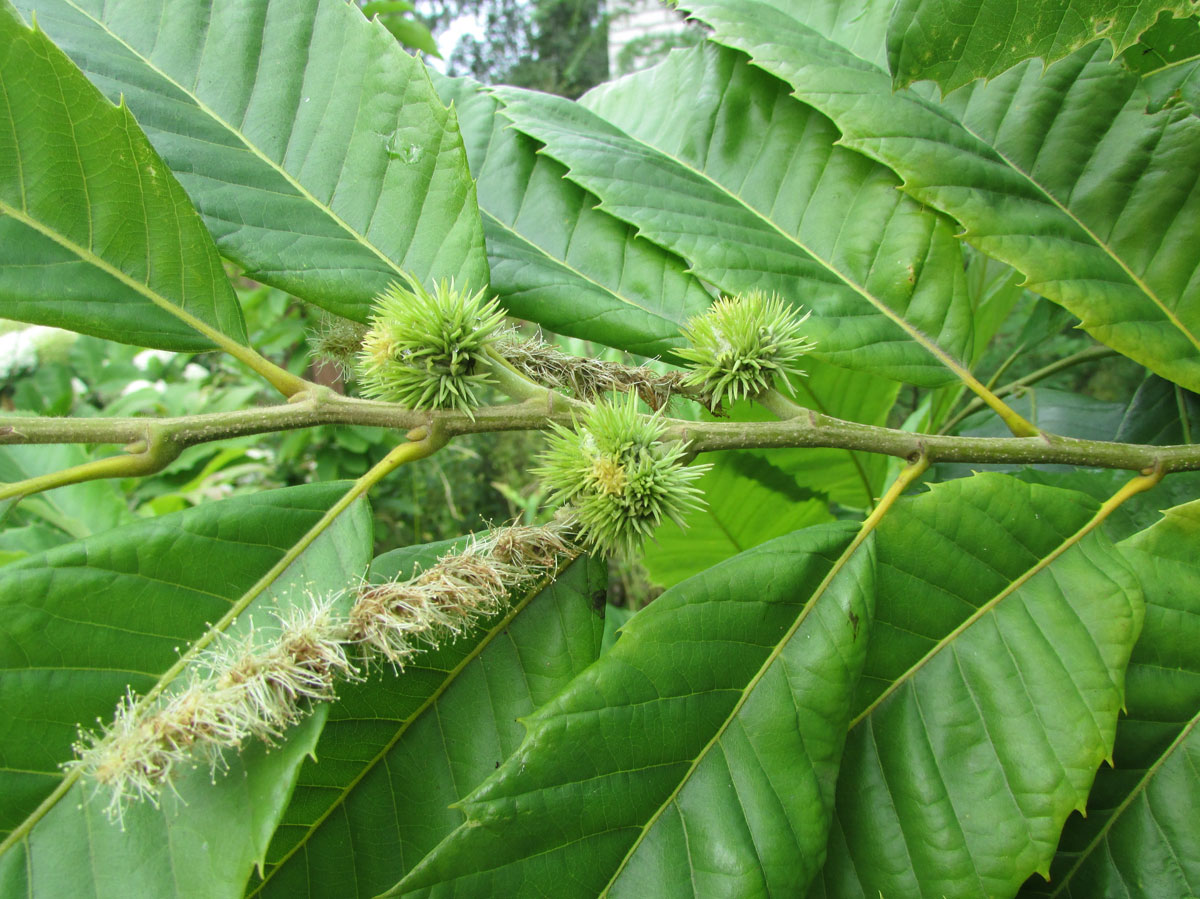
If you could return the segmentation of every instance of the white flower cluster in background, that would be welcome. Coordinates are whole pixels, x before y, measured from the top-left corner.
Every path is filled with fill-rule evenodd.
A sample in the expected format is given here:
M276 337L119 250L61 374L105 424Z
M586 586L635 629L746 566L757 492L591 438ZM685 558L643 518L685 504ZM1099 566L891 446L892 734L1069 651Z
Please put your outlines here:
M76 333L46 326L19 327L0 334L0 379L7 378L35 368L40 363L61 357L77 338Z

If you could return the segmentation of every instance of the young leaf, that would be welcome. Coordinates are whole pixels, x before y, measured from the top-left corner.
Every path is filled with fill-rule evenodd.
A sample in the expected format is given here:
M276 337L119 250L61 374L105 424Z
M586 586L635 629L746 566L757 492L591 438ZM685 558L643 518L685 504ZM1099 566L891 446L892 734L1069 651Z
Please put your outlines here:
M7 0L0 0L0 294L4 299L0 312L5 317L60 327L128 343L174 350L205 350L220 342L246 343L242 313L212 241L185 194L123 103L114 107L40 30L27 27Z
M601 561L584 559L571 564L551 586L540 585L469 637L416 658L397 679L389 669L377 673L368 682L344 688L317 745L318 763L306 765L268 858L265 879L251 890L252 897L372 897L394 883L462 821L462 812L452 807L497 768L521 742L520 718L544 703L599 655L604 625L602 614L606 571ZM416 566L426 567L451 546L447 544L403 549L378 558L372 567L374 581L386 573L406 576Z
M21 0L21 7L36 12L39 24L111 96L122 94L203 215L223 254L241 264L253 278L276 286L345 317L365 322L373 297L406 270L423 282L446 276L478 289L487 283L487 266L474 190L455 116L441 104L421 61L404 52L380 22L370 22L343 0L234 0L212 3L195 0L81 0Z
M1200 886L1200 781L1196 774L1200 764L1200 571L1194 552L1200 532L1200 503L1194 502L1168 510L1160 522L1118 544L1143 582L1146 601L1145 625L1134 650L1127 675L1126 711L1118 725L1113 768L1102 768L1087 802L1088 818L1072 817L1065 830L1049 883L1034 878L1027 885L1021 896L1083 897L1129 895L1166 896L1195 894Z
M177 785L186 809L165 789L161 809L131 808L124 833L103 814L109 795L83 777L64 796L57 791L65 782L59 764L70 759L77 725L110 720L127 687L144 694L179 660L179 652L203 635L304 537L347 488L342 482L239 497L140 522L18 561L0 570L0 665L3 669L6 714L0 734L0 832L7 834L0 870L29 894L46 895L112 894L121 886L156 896L181 896L200 886L175 881L173 871L205 869L216 895L239 895L252 865L259 862L291 789L292 778L320 728L302 732L295 747L281 754L252 753L240 762L231 757L232 772L212 795L207 770L189 772ZM371 539L368 509L362 501L343 514L250 605L239 624L271 625L270 611L305 601L306 593L341 590L367 567ZM75 892L58 893L53 885L68 871Z
M678 330L691 316L703 313L711 301L709 292L678 257L636 234L636 229L599 210L597 198L565 179L566 170L552 159L537 152L537 143L509 126L508 119L497 115L498 101L471 79L434 77L443 100L457 109L471 166L478 179L478 192L492 275L492 285L511 314L536 322L554 332L592 340L645 356L667 354L682 342Z
M1200 257L1193 250L1200 240L1200 121L1184 106L1146 115L1147 98L1136 76L1105 58L1101 43L1088 47L1042 71L1036 62L1025 64L990 83L957 91L939 106L909 90L894 92L888 75L786 15L755 0L695 0L687 5L715 29L714 39L747 52L757 64L787 81L800 99L830 116L844 135L839 142L895 169L911 196L959 219L971 244L1024 272L1029 287L1069 309L1098 340L1191 390L1200 390Z
M750 67L742 56L707 45L673 55L660 66L590 92L580 104L511 88L497 89L506 114L520 130L546 144L545 152L569 168L569 177L601 198L601 208L638 227L639 233L686 258L696 273L732 294L758 288L814 310L805 331L818 344L811 356L845 367L930 386L948 383L959 373L971 332L960 251L945 220L901 198L891 172L833 145L837 134L827 119L791 99L784 84Z
M1117 714L1124 698L1124 671L1143 619L1142 593L1128 563L1100 531L1087 530L1099 521L1096 503L1081 495L987 474L936 485L929 493L905 501L883 520L877 533L878 589L872 639L845 748L827 862L811 895L829 897L1012 895L1032 872L1047 872L1066 816L1083 806L1098 765L1111 754Z
M848 707L870 630L873 557L870 538L846 558L854 527L836 524L803 530L732 558L671 590L628 621L615 645L552 700L524 720L528 731L518 751L461 803L468 818L387 895L468 895L669 896L683 883L700 896L797 895L820 864Z
M695 483L704 492L705 506L689 514L686 529L671 521L665 521L646 545L643 562L654 583L670 587L720 561L791 531L831 520L828 495L797 483L773 462L772 456L735 451L706 456L714 467Z
M1025 60L1038 56L1048 65L1099 38L1108 39L1113 57L1136 43L1164 9L1183 16L1196 9L1193 0L1147 0L1118 4L1103 0L1078 0L1068 3L1023 3L1010 0L900 0L891 18L888 34L888 62L896 88L924 79L934 79L945 93L981 77L992 78Z

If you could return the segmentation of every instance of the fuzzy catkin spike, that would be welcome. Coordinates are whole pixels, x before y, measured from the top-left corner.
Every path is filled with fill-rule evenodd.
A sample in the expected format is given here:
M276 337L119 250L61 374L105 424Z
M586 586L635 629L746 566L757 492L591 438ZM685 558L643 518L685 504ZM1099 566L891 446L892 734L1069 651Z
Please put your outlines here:
M666 426L657 413L646 417L637 411L637 398L630 393L624 401L596 403L575 431L552 424L547 449L540 458L541 466L534 470L552 490L551 502L569 504L565 513L588 548L607 555L619 550L631 555L666 517L682 525L686 512L703 504L701 491L693 484L710 466L687 466L684 461L686 446L660 442Z
M370 658L383 657L399 670L416 653L468 632L479 620L505 609L511 594L555 573L579 553L562 522L543 527L509 527L472 541L465 551L444 556L431 568L404 582L359 587L348 616L336 615L339 596L317 599L276 614L276 625L264 633L253 628L239 637L222 637L189 667L184 688L144 707L130 690L118 705L113 722L99 734L81 731L75 747L77 758L63 767L79 770L109 795L105 811L118 823L129 801L146 800L156 805L181 764L207 763L214 773L226 765L226 752L238 750L249 738L275 743L294 724L311 712L313 704L334 699L337 682L363 678L350 654L356 650Z
M324 315L309 339L310 348L314 358L334 365L343 379L348 379L353 375L355 360L362 347L363 341L368 331L367 327L351 320L331 315Z
M678 355L690 361L692 370L683 381L685 385L698 388L713 398L713 404L729 403L744 397L751 398L771 388L778 380L790 394L794 391L788 376L806 374L799 366L800 358L816 346L798 330L811 313L802 314L777 295L752 290L749 294L717 300L705 314L691 318L682 333L691 346L676 351Z
M470 414L479 404L478 390L489 381L487 352L504 317L496 299L484 300L484 290L471 294L442 279L430 292L414 278L404 274L406 284L394 283L377 298L370 326L357 357L356 375L364 395L416 409L456 409Z
M564 560L574 558L581 551L567 539L564 525L554 524L544 527L511 527L498 530L480 540L474 540L464 552L445 555L432 567L405 581L363 586L349 616L349 632L368 657L380 657L400 671L415 653L466 633L480 620L503 610L511 593L557 570Z

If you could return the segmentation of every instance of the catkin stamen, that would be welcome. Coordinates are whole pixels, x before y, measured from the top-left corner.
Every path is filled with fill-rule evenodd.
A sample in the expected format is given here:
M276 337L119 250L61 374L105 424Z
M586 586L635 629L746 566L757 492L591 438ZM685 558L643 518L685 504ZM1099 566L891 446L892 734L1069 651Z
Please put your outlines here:
M503 611L512 593L530 588L537 580L555 572L581 552L568 538L564 523L547 526L503 528L470 543L464 552L445 555L436 564L405 581L359 586L347 614L337 614L343 597L320 598L277 615L274 627L220 638L189 667L184 688L145 705L130 690L118 705L112 722L99 733L81 731L75 759L63 767L79 769L108 794L107 814L119 823L129 801L146 800L156 805L181 764L207 763L214 774L226 765L226 751L236 751L252 738L275 744L287 729L309 714L314 703L335 700L337 682L363 679L355 654L367 662L380 657L399 672L419 652L463 635L484 619Z

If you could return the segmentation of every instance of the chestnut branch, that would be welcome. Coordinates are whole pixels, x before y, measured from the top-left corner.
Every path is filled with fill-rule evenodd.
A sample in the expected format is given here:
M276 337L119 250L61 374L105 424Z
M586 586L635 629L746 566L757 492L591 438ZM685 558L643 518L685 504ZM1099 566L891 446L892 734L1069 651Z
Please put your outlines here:
M124 446L126 453L47 477L47 483L21 482L0 487L0 500L97 477L146 476L162 469L186 447L231 438L336 424L384 427L402 432L421 426L435 426L448 438L470 433L548 429L552 423L571 428L580 402L551 390L514 404L482 406L469 413L453 410L410 410L392 403L341 396L326 388L312 386L281 404L260 408L168 418L100 418L0 417L0 445L61 444L115 444ZM908 460L924 455L932 462L1055 464L1168 473L1200 469L1200 445L1153 446L1078 439L1043 433L1036 436L987 438L921 434L842 420L787 403L776 395L762 397L768 406L786 418L769 422L698 422L667 418L664 439L686 441L691 452L737 449L798 447L843 449L889 455Z

